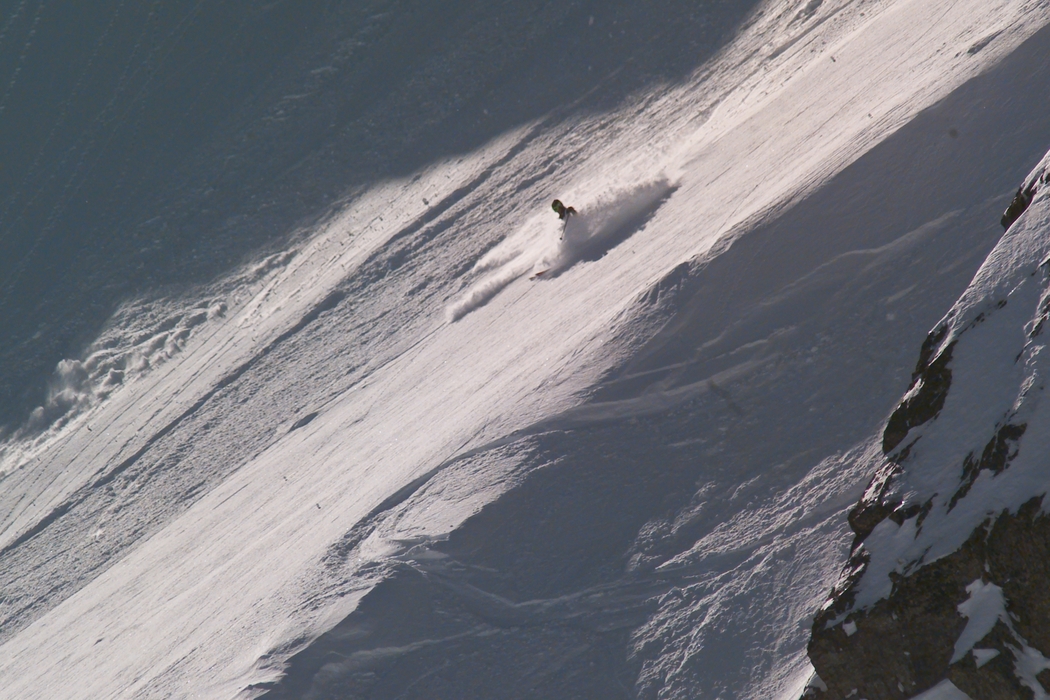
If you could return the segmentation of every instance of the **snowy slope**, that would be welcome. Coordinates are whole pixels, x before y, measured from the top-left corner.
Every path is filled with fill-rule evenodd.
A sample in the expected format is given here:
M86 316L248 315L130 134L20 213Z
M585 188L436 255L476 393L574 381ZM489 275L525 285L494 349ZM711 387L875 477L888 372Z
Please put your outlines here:
M1050 129L1043 119L1050 97L1025 86L1046 83L1049 9L1041 4L936 1L764 3L743 24L720 27L733 40L684 79L640 87L614 106L576 103L607 88L600 80L549 114L535 115L469 149L363 185L287 249L179 296L128 302L81 358L60 366L47 403L2 446L0 697L545 697L786 697L800 693L811 672L804 654L810 622L848 550L845 515L871 474L854 447L878 428L908 383L914 348L958 296L997 239L997 218ZM553 193L582 212L562 233L547 206Z

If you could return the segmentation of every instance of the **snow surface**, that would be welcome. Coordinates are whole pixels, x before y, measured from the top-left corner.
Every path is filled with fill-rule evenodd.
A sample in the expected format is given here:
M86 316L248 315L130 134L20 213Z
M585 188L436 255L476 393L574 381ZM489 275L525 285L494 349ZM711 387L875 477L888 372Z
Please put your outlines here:
M993 584L986 583L978 579L966 587L969 598L958 606L959 613L968 619L966 626L956 641L953 654L950 663L956 663L972 650L979 666L993 658L997 651L991 656L987 655L989 650L978 650L973 647L990 632L998 620L1002 620L1007 626L1011 624L1007 615L1005 601L1001 588Z
M812 673L804 654L811 617L838 573L849 543L844 520L879 456L872 436L905 388L921 338L963 290L996 241L998 215L1049 136L1046 85L1050 8L1039 2L843 1L762 3L743 25L719 29L733 40L681 82L650 84L613 108L530 119L459 155L442 156L406 175L369 183L291 246L221 279L174 296L128 301L81 358L60 364L46 405L0 447L1 698L309 696L331 691L381 697L797 697ZM1016 328L1013 308L1030 314L1038 298L1019 281L1002 292L1024 296L983 329ZM581 211L563 229L548 209L553 194ZM1046 214L1044 197L1008 237L1019 238ZM988 358L959 350L960 377ZM1000 414L1016 397L996 396L979 409Z
M960 690L949 680L944 680L932 688L914 697L913 700L971 700L967 694Z

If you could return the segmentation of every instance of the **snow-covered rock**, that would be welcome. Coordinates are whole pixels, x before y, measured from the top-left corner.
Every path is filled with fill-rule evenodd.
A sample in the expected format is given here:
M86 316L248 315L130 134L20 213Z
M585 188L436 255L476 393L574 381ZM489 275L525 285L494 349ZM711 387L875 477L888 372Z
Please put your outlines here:
M813 696L845 697L854 689L870 700L910 697L947 681L972 698L1044 698L1050 688L1050 503L1050 405L1045 402L1048 370L1047 327L1050 309L1050 153L1025 180L1005 217L1012 223L960 299L924 341L910 387L866 458L881 461L863 497L848 517L856 538L847 569L815 621L808 653L827 692L812 688Z

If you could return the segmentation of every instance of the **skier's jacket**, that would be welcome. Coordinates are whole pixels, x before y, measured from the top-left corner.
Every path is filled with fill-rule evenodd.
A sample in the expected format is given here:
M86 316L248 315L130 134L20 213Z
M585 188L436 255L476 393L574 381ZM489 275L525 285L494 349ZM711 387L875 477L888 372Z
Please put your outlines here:
M577 213L573 207L566 207L559 199L555 199L552 204L552 209L559 215L559 219L564 220L570 216Z

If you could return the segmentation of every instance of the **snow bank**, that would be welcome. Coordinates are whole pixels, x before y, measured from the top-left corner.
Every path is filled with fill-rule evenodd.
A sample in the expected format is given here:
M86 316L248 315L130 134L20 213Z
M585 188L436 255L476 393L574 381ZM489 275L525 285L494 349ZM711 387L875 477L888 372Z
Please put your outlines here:
M1050 441L1050 418L1043 404L1045 348L1041 335L1045 320L1050 281L1050 241L1045 234L1050 227L1050 206L1046 191L1039 191L1025 214L1000 241L958 302L938 325L939 341L931 347L932 357L949 357L950 382L942 408L927 422L912 427L892 454L900 454L906 471L883 497L907 506L925 507L924 517L911 516L899 524L889 519L880 522L863 544L871 558L858 589L857 608L868 607L891 592L891 577L955 552L990 515L1006 511L1015 513L1025 502L1049 489L1042 458ZM905 399L914 402L933 379L917 382ZM1050 168L1049 154L1027 180L1039 180Z
M946 678L971 697L984 697L985 687L1014 688L1025 685L1039 698L1046 696L1037 676L1050 666L1043 653L1050 647L1046 631L1046 551L1050 537L1046 456L1050 449L1050 412L1045 401L1047 344L1045 328L1050 315L1050 202L1047 189L1050 153L1025 180L1026 209L1002 224L1009 226L955 304L926 337L909 388L885 425L871 483L848 519L857 536L846 570L815 620L809 648L812 662L834 698L856 686L862 696L891 679L914 691L941 688Z

